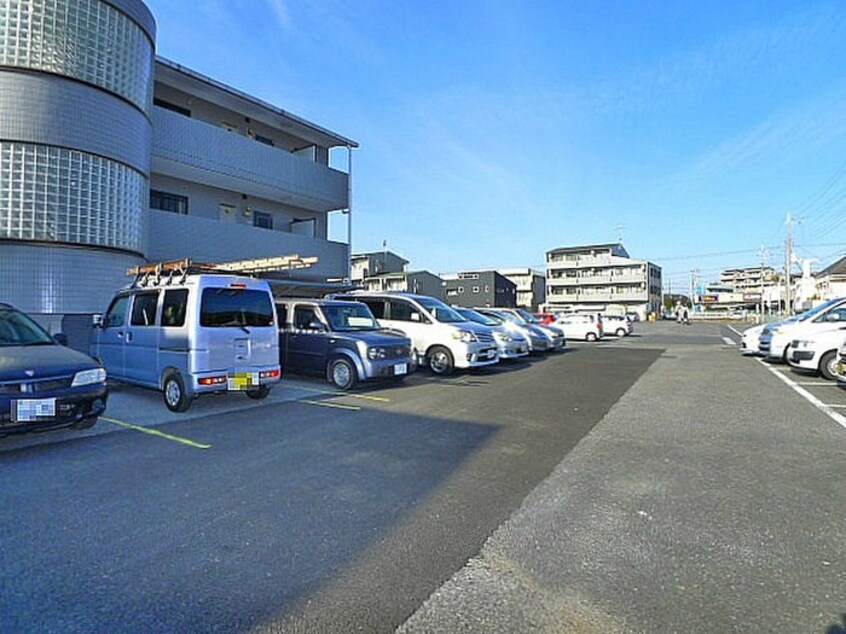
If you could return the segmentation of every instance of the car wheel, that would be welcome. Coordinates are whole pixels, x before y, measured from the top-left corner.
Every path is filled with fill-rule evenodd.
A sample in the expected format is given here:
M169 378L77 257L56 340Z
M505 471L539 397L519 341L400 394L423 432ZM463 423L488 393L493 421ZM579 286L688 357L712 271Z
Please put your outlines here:
M163 386L163 399L167 408L171 411L176 412L185 412L190 406L191 400L186 393L183 380L178 372L173 372L166 377Z
M627 333L627 331L623 328L619 328L618 330L617 328L616 335L619 337L624 337Z
M788 358L789 350L790 345L788 344L789 345L785 346L784 350L781 356L781 362L785 364L789 363L788 362Z
M92 417L84 418L83 420L73 425L73 429L77 430L81 430L88 429L92 427L96 424L98 420L97 415Z
M834 370L838 361L837 350L830 350L821 357L819 364L819 371L822 377L828 380L836 380L837 376Z
M270 388L266 385L261 385L256 389L246 391L246 395L250 398L256 400L261 400L267 397L270 392Z
M451 374L454 369L454 361L452 353L446 348L442 346L434 346L429 350L428 357L428 364L431 371L436 375L445 376Z
M597 337L595 333L591 332L588 332L585 337L586 341L592 342L597 340Z
M357 381L356 368L350 360L343 358L339 358L330 362L327 371L327 379L338 389L345 391L354 387Z

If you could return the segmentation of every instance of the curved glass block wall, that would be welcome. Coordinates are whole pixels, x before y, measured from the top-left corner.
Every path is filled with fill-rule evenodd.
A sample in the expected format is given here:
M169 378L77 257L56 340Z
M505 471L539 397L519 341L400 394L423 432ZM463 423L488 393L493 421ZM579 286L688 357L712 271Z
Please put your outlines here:
M0 66L24 68L57 74L95 85L120 96L148 114L151 106L153 86L152 77L153 35L145 32L138 23L112 6L100 0L5 0L0 3Z

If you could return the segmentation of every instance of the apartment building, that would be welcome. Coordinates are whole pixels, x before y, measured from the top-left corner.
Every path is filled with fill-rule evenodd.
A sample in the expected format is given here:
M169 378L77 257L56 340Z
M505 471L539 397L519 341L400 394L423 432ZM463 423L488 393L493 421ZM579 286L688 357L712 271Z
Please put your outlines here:
M546 277L543 272L527 267L517 268L499 269L498 272L516 285L517 299L517 306L536 313L546 300Z
M445 283L442 278L428 271L402 271L372 275L364 279L361 283L364 290L376 292L406 292L430 296L443 300L445 299Z
M78 2L0 0L0 211L0 297L51 324L65 316L103 312L114 289L127 285L126 268L151 260L187 258L216 262L296 253L319 258L313 269L295 273L313 280L348 276L349 246L328 240L328 215L349 210L349 173L332 166L331 149L340 147L349 160L355 142L173 62L155 56L156 20L141 0L89 0Z
M491 270L462 272L448 276L444 276L446 301L450 304L469 308L476 307L504 307L513 308L517 307L517 285L496 271Z
M351 257L351 275L350 279L352 283L359 284L368 277L385 273L399 273L405 271L409 261L395 253L387 250L373 252L354 254Z
M756 294L760 295L764 287L778 284L781 278L780 273L770 266L765 267L732 268L721 271L720 276L720 283L732 287L734 291L746 294Z
M661 268L651 262L631 258L621 243L556 248L546 253L547 309L555 311L607 311L616 307L622 307L627 311L637 312L643 319L652 311L659 312L661 308Z

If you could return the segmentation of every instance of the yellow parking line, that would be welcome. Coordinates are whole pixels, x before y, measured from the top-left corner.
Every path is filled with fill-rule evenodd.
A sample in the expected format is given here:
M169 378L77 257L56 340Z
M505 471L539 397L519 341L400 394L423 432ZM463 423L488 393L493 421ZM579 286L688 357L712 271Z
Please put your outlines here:
M111 418L101 416L100 420L109 422L119 426L170 440L193 447L201 449L209 449L212 445L203 444L184 438L168 434L155 429L131 424Z
M375 396L345 392L301 387L297 386L295 389L330 395L342 396L382 402L390 402L390 398Z
M338 404L324 401L316 401L305 399L298 399L298 402L319 406L329 407L348 410L355 411L360 411L361 407Z

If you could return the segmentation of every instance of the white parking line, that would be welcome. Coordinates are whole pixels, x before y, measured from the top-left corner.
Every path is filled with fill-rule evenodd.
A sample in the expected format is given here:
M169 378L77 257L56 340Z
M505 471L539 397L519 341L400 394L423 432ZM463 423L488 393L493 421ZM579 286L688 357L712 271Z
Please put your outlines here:
M811 394L806 390L795 383L782 373L775 369L769 366L763 361L759 359L759 362L776 376L809 402L843 428L846 429L846 417L836 412L831 406L824 403Z
M836 382L796 382L796 385L805 386L815 386L832 387L836 387Z
M739 331L731 325L726 326L731 330L737 335L742 337L742 332Z
M736 345L736 342L731 339L727 337L722 337L722 340L728 345Z

